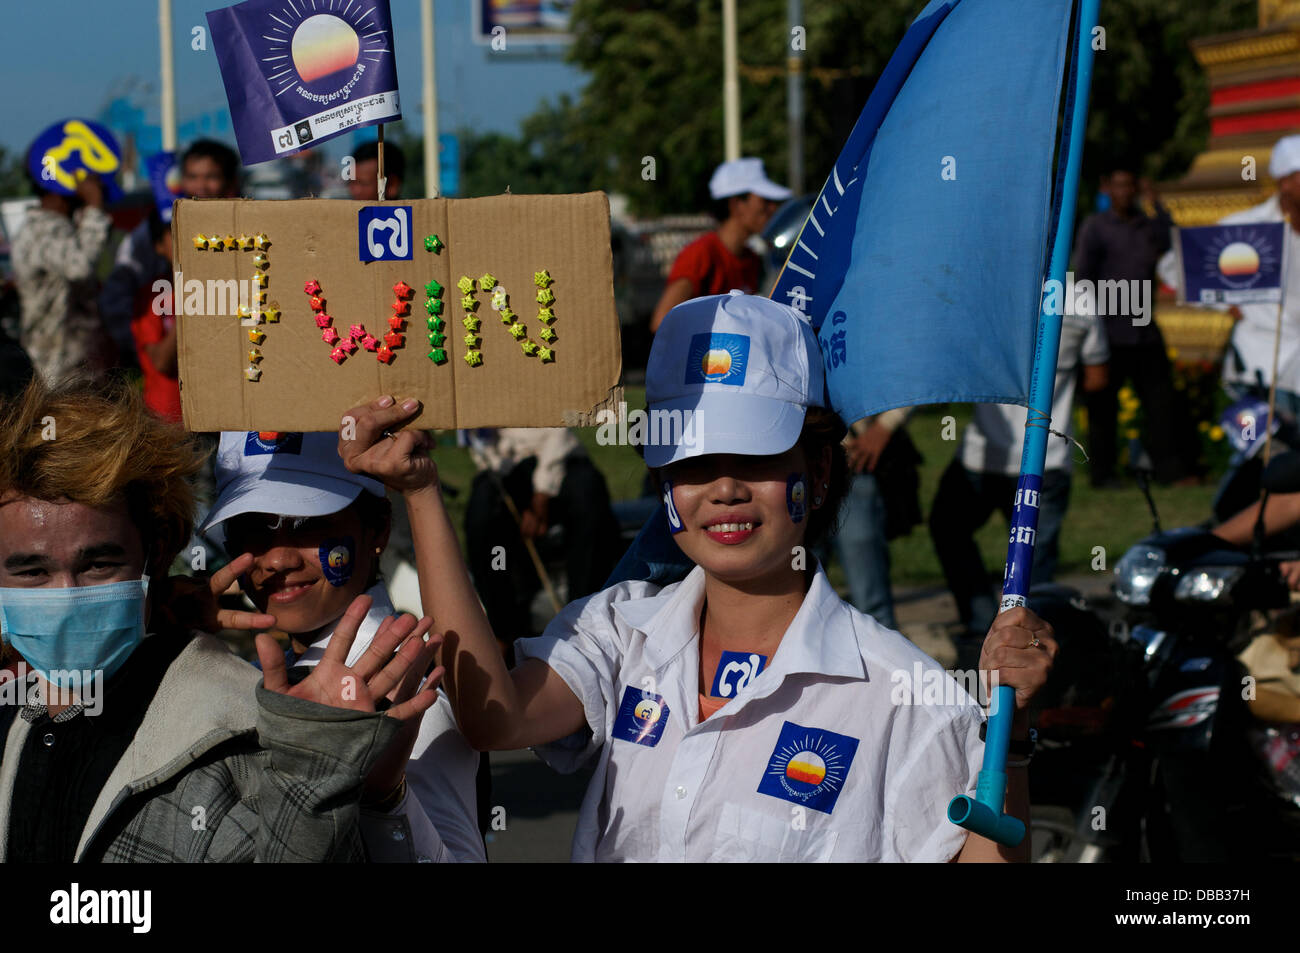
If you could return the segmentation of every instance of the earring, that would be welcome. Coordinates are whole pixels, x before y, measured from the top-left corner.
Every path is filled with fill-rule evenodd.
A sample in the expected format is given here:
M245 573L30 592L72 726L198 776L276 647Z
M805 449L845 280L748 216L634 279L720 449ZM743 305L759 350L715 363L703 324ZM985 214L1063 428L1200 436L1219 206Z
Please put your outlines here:
M820 506L822 502L822 496L814 496L813 500L814 506Z
M827 482L823 482L823 487L824 491L829 489L829 485Z
M377 555L381 555L383 550L382 551L382 547L375 546L374 553Z

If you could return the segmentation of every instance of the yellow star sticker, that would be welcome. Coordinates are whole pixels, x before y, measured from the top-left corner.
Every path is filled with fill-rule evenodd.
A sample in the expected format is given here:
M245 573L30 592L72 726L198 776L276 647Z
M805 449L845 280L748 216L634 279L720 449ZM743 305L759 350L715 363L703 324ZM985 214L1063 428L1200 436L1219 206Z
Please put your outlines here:
M245 233L241 233L238 237L237 241L240 248L246 250L253 247L253 239Z
M278 323L280 318L280 310L276 307L272 306L265 309L264 314L265 318L268 323Z
M259 250L265 250L271 243L269 239L265 233L259 233L253 238L254 247Z
M193 239L193 245L196 250L206 250L208 247L208 238L201 234L196 234Z

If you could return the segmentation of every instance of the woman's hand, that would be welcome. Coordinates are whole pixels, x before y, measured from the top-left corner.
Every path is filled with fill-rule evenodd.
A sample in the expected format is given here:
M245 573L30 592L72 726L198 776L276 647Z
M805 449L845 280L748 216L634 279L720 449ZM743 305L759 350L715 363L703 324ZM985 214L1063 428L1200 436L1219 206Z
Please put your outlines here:
M164 614L176 628L183 630L196 629L203 632L216 633L224 629L241 630L267 629L275 625L276 619L271 614L221 608L219 600L253 564L254 558L251 553L243 553L206 579L181 576L167 578L167 596L158 602Z
M399 404L390 396L383 396L368 404L351 409L342 417L338 450L341 459L349 471L373 477L392 489L405 493L438 487L437 469L428 452L433 444L424 431L401 428L421 414L420 402L412 398Z
M1052 627L1025 607L1018 607L1001 613L995 619L983 644L979 665L981 672L996 672L996 686L1009 686L1015 689L1017 717L1021 718L1032 697L1045 684L1059 646L1053 637Z

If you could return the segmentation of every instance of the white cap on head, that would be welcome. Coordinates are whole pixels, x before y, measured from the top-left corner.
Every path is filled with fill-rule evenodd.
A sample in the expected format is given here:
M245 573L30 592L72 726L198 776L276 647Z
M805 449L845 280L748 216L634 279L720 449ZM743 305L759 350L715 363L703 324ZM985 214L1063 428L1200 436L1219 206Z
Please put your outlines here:
M262 513L298 517L324 516L344 510L364 491L383 498L386 490L381 482L348 471L337 454L338 436L331 432L289 433L222 432L216 462L217 499L200 529L205 532L218 523L245 513Z
M757 158L741 158L722 163L716 168L710 180L710 194L713 199L721 199L733 196L753 193L770 200L781 201L791 197L791 190L779 185L767 178L762 160Z
M1279 180L1295 172L1300 171L1300 135L1290 135L1283 138L1273 145L1269 165L1269 175L1275 180Z
M728 294L696 298L670 309L655 337L646 371L646 393L651 419L645 447L645 462L653 468L704 454L765 455L783 453L797 442L808 406L823 406L824 378L822 356L816 335L802 312L767 298L732 291ZM662 414L680 411L680 426L664 426Z

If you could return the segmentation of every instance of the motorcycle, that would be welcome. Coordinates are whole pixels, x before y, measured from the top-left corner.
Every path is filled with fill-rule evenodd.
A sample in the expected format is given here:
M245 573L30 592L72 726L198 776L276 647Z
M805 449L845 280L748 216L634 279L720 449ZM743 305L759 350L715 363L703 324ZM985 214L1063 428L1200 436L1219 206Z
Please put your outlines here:
M1256 613L1290 605L1290 593L1279 564L1300 557L1300 551L1264 547L1261 526L1248 553L1237 550L1199 526L1162 531L1147 481L1148 467L1134 468L1154 518L1155 532L1132 546L1115 565L1112 591L1120 611L1109 619L1079 593L1058 585L1032 591L1029 606L1054 626L1061 648L1048 683L1036 700L1040 740L1030 775L1034 858L1042 862L1115 860L1201 862L1300 856L1300 823L1295 801L1284 801L1275 781L1247 738L1255 724L1246 702L1251 682L1236 657L1252 637ZM1300 454L1286 454L1261 471L1260 483L1267 492L1300 491Z

